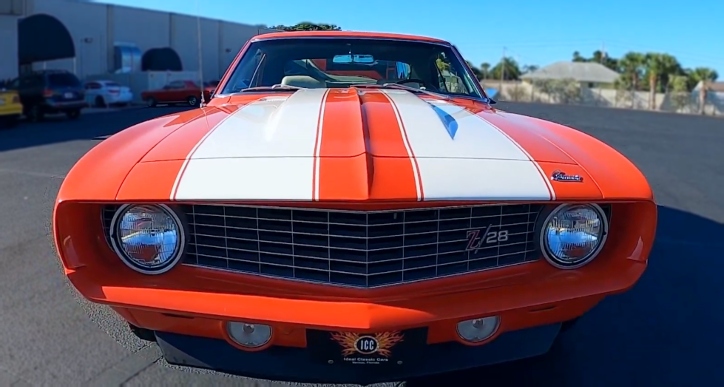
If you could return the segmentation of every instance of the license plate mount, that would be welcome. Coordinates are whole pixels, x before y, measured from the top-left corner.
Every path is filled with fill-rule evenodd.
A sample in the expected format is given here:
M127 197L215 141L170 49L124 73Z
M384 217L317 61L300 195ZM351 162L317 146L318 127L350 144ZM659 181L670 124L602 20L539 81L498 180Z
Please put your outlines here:
M401 331L393 331L369 333L336 332L312 330L307 330L307 348L312 352L313 356L317 361L331 364L355 367L397 367L414 362L419 358L427 342L427 328L417 328Z

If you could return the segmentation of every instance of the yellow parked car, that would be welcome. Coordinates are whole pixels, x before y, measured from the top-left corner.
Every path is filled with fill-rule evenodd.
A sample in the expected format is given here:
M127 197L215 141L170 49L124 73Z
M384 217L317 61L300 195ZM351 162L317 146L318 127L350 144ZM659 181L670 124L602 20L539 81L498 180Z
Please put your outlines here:
M0 89L0 126L14 126L17 122L23 110L23 108L17 91L12 90Z

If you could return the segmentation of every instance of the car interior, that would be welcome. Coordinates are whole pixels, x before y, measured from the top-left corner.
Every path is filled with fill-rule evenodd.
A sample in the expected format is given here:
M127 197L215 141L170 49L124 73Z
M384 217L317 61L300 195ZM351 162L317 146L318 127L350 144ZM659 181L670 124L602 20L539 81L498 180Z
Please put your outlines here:
M425 87L432 91L438 91L440 82L440 75L433 60L426 61L428 66L419 62L417 67L410 66L411 71L403 77L398 77L395 73L395 77L389 78L386 69L396 67L399 61L376 58L373 64L367 65L378 73L380 78L376 79L365 75L369 71L356 71L352 68L348 70L341 70L345 75L330 74L319 69L311 58L285 60L281 57L279 62L284 63L283 74L278 74L279 69L268 64L274 61L273 57L269 57L267 64L264 68L264 76L261 83L275 82L282 85L309 88L323 88L348 87L355 84L376 84L395 83L409 79L426 79L426 83L410 82L409 86ZM315 58L329 63L333 61L334 57ZM344 68L344 65L339 65L338 68ZM424 74L421 78L420 73Z

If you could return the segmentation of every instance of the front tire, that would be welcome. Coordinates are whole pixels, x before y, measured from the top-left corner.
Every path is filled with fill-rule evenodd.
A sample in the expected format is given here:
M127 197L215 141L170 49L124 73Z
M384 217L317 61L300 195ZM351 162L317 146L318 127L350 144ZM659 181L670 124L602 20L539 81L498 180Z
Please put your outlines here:
M17 126L19 119L19 115L14 115L10 116L0 117L0 127L11 128Z
M189 96L187 99L187 103L191 106L193 106L198 107L199 103L198 98L194 96Z
M146 102L148 107L156 107L157 105L157 100L154 98L153 97L149 97Z
M43 120L44 118L44 113L40 106L38 105L34 105L30 107L29 107L25 115L29 121L34 122L38 122Z
M75 120L79 118L81 114L81 110L79 109L75 109L67 111L65 113L68 119L73 120Z
M97 96L95 99L95 107L102 108L108 107L103 97L101 96Z

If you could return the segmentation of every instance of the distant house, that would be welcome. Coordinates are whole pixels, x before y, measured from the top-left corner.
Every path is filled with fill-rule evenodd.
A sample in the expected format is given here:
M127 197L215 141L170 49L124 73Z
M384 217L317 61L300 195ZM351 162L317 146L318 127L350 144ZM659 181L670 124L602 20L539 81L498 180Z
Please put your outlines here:
M724 82L713 82L708 85L706 100L707 98L705 109L706 114L721 115L724 111ZM699 93L702 87L702 83L701 81L692 89L691 97L693 101L699 101Z
M724 93L724 82L712 82L714 83L709 83L708 91L710 92L719 93ZM697 91L701 89L702 85L701 81L694 87L693 91Z
M620 74L598 63L590 62L573 62L561 61L549 65L532 72L521 75L521 79L528 82L540 80L573 80L579 82L582 86L586 86L592 88L602 84L613 84L618 78Z

